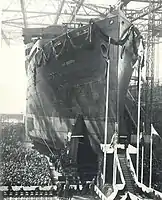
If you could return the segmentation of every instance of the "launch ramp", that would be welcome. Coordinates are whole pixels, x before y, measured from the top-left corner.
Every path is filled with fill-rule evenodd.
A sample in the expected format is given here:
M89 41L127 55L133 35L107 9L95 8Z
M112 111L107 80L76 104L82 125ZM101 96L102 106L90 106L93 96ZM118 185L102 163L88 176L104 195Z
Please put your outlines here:
M136 193L134 185L134 181L130 171L128 168L128 164L127 160L125 156L125 154L118 154L118 156L121 167L125 181L126 185L126 189L133 194L134 194Z
M130 195L128 195L127 198L129 199L140 199L150 200L153 199L154 195L152 192L152 194L146 193L148 192L143 192L142 188L140 187L139 187L133 174L134 174L132 170L131 171L130 163L131 165L131 160L130 158L128 162L128 159L126 155L126 151L124 154L124 152L122 153L118 153L118 158L120 163L124 178L125 182L125 188L123 190L127 193L132 194ZM134 196L131 198L131 196L131 195ZM130 197L130 198L128 198L128 196Z

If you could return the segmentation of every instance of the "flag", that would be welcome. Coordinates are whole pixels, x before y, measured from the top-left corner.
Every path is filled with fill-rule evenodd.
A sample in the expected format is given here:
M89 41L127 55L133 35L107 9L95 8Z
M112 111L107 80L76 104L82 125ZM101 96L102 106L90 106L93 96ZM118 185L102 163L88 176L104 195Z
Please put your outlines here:
M155 129L151 123L151 133L152 135L156 135L156 136L160 137L156 130Z

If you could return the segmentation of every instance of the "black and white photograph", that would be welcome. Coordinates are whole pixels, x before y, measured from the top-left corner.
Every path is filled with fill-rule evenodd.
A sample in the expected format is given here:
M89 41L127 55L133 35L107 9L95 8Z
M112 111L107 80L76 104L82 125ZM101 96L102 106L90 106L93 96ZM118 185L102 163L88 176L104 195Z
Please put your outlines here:
M0 27L1 31L0 38L0 200L162 200L162 66L162 8L162 0L0 0Z

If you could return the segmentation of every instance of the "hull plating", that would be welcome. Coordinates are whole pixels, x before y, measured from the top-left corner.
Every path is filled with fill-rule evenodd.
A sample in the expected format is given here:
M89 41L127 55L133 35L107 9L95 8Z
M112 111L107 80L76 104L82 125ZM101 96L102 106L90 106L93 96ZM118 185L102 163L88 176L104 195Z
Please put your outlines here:
M33 136L51 140L54 144L54 148L59 149L66 145L67 135L68 131L72 131L73 127L77 118L78 114L82 114L86 126L91 145L97 153L100 143L103 143L104 137L105 113L105 99L107 71L109 68L110 72L109 104L108 125L108 142L110 142L115 126L115 122L118 122L121 135L124 130L122 123L124 112L124 101L129 83L133 70L133 66L137 58L133 50L133 46L136 42L134 36L134 32L129 29L130 23L119 14L103 20L101 20L93 24L60 36L55 39L48 42L43 40L37 41L32 50L33 53L29 55L27 69L28 79L27 102L27 131ZM111 43L109 48L107 37L109 37L118 42L120 37L124 30L130 31L128 38L122 45ZM110 66L107 68L106 56L110 56Z

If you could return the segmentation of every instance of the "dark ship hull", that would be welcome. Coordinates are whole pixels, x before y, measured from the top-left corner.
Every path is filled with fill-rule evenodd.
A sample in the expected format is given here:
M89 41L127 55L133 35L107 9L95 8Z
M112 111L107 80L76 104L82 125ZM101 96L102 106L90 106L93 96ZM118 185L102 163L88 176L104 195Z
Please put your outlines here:
M109 100L108 123L108 144L114 132L116 121L119 126L119 131L121 135L125 132L123 123L124 113L124 100L126 96L128 86L133 70L133 66L137 59L137 47L139 40L137 42L138 32L126 19L122 13L118 12L109 16L105 19L90 23L90 24L60 35L55 38L51 36L46 39L39 39L32 47L27 56L27 64L26 68L28 80L26 118L26 126L28 135L36 141L40 140L54 150L59 150L63 148L67 145L67 133L71 131L74 138L86 135L89 140L89 144L97 156L101 153L100 144L104 142L105 113L106 91L106 82L108 69L110 70L109 83ZM76 150L78 147L75 140L71 145L71 154L76 161L77 155ZM110 59L110 65L108 66L107 59Z

